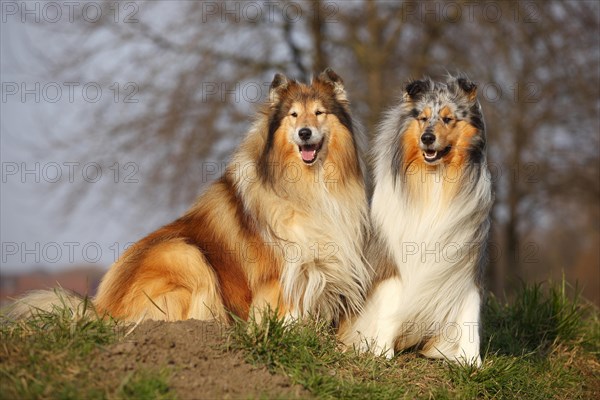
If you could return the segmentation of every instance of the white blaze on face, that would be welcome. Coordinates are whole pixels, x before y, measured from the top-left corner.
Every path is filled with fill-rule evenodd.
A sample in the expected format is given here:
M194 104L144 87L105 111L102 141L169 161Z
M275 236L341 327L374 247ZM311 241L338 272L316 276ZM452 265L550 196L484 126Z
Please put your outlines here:
M317 158L318 154L322 147L325 135L323 131L322 127L326 119L326 115L322 106L316 101L310 101L306 103L296 103L292 105L289 114L293 123L292 140L298 147L299 152L302 159L305 163L310 164L314 162Z

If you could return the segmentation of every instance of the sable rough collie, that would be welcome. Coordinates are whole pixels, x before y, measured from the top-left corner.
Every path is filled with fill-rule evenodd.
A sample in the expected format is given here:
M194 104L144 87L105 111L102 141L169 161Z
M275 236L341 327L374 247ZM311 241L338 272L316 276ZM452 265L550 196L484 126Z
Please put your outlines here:
M371 212L374 233L366 254L376 272L363 312L343 324L340 334L343 341L362 350L368 350L391 357L395 352L414 347L426 356L480 364L479 346L480 282L489 227L489 215L493 200L485 153L486 141L482 112L476 97L476 85L461 77L449 77L446 83L435 82L428 78L411 82L406 86L401 102L387 113L376 135L374 146L374 189Z
M355 134L343 82L332 70L327 69L306 86L277 73L270 87L269 99L260 112L257 120L227 167L222 177L211 185L185 215L145 237L127 250L105 275L93 302L97 311L125 321L154 320L211 319L228 320L231 313L245 319L255 310L269 307L287 318L301 318L310 314L336 322L340 316L358 312L364 302L370 274L365 265L363 254L365 236L368 229L368 207ZM23 314L28 305L45 309L57 301L54 293L47 291L33 294L20 301L12 315ZM68 297L68 302L75 304L78 300Z

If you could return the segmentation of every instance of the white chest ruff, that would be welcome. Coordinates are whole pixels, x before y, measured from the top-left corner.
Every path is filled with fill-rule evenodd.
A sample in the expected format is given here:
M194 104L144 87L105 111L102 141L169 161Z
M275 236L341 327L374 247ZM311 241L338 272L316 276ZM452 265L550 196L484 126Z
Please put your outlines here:
M277 230L268 240L275 240L284 260L281 278L284 301L291 305L292 317L298 318L310 314L336 320L340 314L358 310L363 301L369 275L362 256L364 216L367 212L355 206L355 212L347 211L343 216L341 210L348 209L346 204L339 204L335 199L327 198L322 201L320 205L311 207L311 213L294 209L294 204L283 204L274 212L279 214Z
M482 181L478 183L472 196L464 197L452 202L445 201L442 183L434 182L428 187L422 201L409 200L405 193L400 192L402 186L393 186L388 174L377 186L372 201L372 218L374 227L396 268L396 276L376 283L367 301L364 311L343 340L374 351L392 356L394 348L401 349L431 341L434 350L422 350L432 352L431 356L442 354L453 357L463 351L473 358L478 351L479 294L476 281L486 229L482 229L487 217L487 209L490 198L489 182Z

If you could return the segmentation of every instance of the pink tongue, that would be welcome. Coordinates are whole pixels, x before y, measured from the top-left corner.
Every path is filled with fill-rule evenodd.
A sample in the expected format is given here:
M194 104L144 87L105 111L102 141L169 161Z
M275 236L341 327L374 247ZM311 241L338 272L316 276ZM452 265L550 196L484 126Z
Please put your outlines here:
M316 146L312 145L308 146L301 146L301 156L304 162L305 161L311 161L315 158L316 150Z

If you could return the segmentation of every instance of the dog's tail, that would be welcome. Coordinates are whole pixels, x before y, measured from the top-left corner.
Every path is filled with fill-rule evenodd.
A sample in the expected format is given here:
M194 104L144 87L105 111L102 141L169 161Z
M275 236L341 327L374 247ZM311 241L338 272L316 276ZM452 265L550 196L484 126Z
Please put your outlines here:
M88 296L84 297L60 287L50 290L40 290L32 291L14 301L7 309L5 315L10 320L14 320L30 318L50 313L66 313L74 319L79 319L85 317L91 317L97 315L91 300Z

